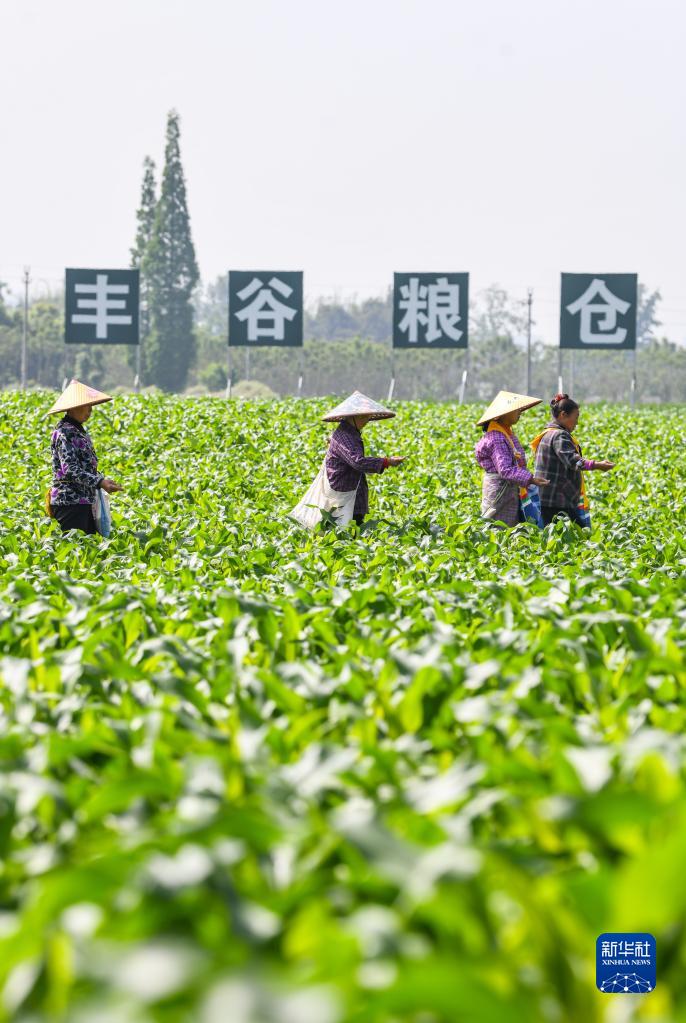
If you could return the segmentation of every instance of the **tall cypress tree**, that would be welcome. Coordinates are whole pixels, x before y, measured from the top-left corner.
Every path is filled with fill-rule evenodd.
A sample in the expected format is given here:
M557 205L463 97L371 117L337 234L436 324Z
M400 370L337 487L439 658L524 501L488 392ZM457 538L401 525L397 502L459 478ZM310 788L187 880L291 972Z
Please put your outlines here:
M165 163L150 241L143 256L141 269L146 281L149 315L149 333L146 344L146 363L149 380L166 391L182 391L186 385L188 373L196 355L196 341L193 328L192 296L199 277L191 232L179 143L179 115L173 110L168 116L166 136Z
M130 251L131 257L131 267L140 269L151 242L157 203L155 180L155 165L153 160L146 156L144 162L144 170L140 204L136 214L137 228L134 244ZM147 343L150 327L148 284L146 275L141 270L140 277L140 304L139 327L141 350L141 382L145 384L149 383L149 373L147 357ZM134 369L136 364L136 349L130 348L128 352L129 365Z

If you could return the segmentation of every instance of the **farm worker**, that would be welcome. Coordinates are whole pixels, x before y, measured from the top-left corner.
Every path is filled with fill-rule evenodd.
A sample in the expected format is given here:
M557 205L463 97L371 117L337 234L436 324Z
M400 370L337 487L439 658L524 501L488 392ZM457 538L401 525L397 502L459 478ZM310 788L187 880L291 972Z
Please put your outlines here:
M511 427L518 422L522 412L541 403L542 399L507 391L500 391L482 415L477 424L482 426L485 435L478 441L475 451L476 459L483 470L481 514L486 519L500 521L511 527L527 518L542 526L538 486L547 486L547 480L542 473L532 474L527 468L525 450Z
M361 433L369 421L395 417L394 413L356 390L350 397L321 418L326 422L339 422L338 426L330 438L328 450L319 472L310 488L289 515L311 530L322 522L322 512L329 512L338 525L345 525L353 519L360 526L368 510L368 490L366 473L383 473L387 467L401 465L404 457L366 457Z
M366 457L361 432L370 421L394 418L396 414L356 390L346 400L322 417L323 421L340 423L329 439L329 446L325 461L325 469L329 484L336 491L356 491L353 512L353 520L360 526L368 512L368 487L366 475L370 473L382 473L389 467L399 466L404 460L404 456L388 457Z
M595 461L583 458L580 445L572 435L579 418L579 405L565 393L557 393L550 403L552 418L546 429L533 440L532 444L535 454L535 473L547 476L550 485L541 495L542 515L544 524L549 524L557 514L562 514L582 526L591 526L589 504L582 471L609 471L615 464L606 460Z
M97 471L98 462L92 441L84 426L91 414L93 406L113 400L110 396L73 379L46 415L65 413L52 433L51 446L53 473L52 485L46 496L46 511L57 520L63 532L74 528L87 533L97 532L92 506L99 487L108 494L122 490L120 485Z

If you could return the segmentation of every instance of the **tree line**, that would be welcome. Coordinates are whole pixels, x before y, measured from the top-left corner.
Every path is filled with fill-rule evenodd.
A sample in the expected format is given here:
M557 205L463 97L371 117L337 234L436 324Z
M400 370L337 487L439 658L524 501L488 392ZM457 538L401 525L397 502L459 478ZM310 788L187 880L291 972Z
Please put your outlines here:
M167 119L164 164L158 188L155 163L146 156L130 264L140 270L140 386L172 393L222 393L226 387L228 314L226 274L204 286L200 285L181 158L179 116L172 110ZM350 302L322 301L304 313L305 344L302 350L270 348L238 349L231 352L231 376L238 393L260 395L294 393L302 373L304 395L348 392L361 384L378 397L387 393L391 369L392 302L390 289L385 296ZM527 382L524 306L496 284L479 295L470 312L470 352L437 351L397 351L394 356L397 398L453 399L459 391L464 369L468 369L465 400L486 400L501 387L523 391ZM111 390L131 390L137 365L135 348L120 346L66 346L63 341L64 295L60 292L31 301L29 316L28 377L30 385L58 389L64 377L72 375ZM532 391L544 394L556 390L561 367L565 388L584 400L622 401L628 397L632 372L632 353L595 351L560 354L558 349L535 339L532 349ZM686 349L659 335L659 293L639 285L637 372L639 401L682 402L686 397ZM9 304L0 281L0 388L19 386L22 310Z

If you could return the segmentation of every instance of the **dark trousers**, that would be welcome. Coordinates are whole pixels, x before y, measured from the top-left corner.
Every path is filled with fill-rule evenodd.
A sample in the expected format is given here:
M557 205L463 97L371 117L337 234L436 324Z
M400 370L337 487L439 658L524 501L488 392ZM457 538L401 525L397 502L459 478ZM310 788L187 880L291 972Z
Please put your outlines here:
M364 521L365 517L365 515L363 514L353 515L353 519L358 526L361 526Z
M584 525L577 512L576 509L554 507L543 505L541 507L543 523L547 525L551 523L556 515L563 515L580 525Z
M97 533L91 504L77 504L75 505L52 505L52 512L63 532L74 529L80 530L88 534L93 534Z

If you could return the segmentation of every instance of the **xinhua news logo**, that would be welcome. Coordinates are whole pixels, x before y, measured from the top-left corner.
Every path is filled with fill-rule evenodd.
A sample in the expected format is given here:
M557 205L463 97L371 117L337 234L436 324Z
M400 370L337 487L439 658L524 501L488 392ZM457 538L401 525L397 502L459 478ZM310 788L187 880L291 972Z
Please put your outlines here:
M602 993L645 994L654 990L656 983L656 942L654 936L648 933L602 933L596 940L596 985Z

